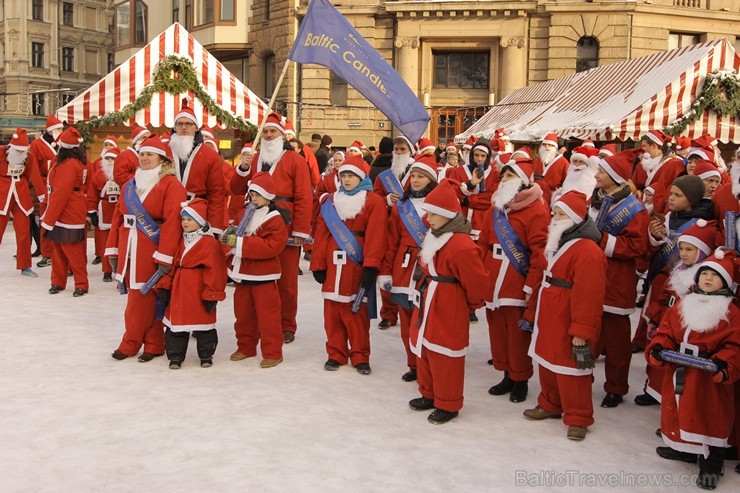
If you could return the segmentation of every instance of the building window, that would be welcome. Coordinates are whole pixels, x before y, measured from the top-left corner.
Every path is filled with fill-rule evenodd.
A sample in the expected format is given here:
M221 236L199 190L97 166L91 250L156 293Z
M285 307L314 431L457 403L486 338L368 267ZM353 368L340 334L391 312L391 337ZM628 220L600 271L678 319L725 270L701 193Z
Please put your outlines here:
M32 106L31 110L33 115L44 115L46 114L44 106L45 101L44 98L44 93L33 93L31 100L31 106Z
M270 98L272 94L276 84L275 78L276 72L275 68L276 62L276 58L273 53L273 55L265 56L264 67L265 86L264 89L265 98Z
M147 5L141 0L128 0L116 6L116 46L121 47L131 45L142 45L148 43L147 31L148 9ZM132 24L132 11L133 13L133 27Z
M68 2L63 2L63 13L62 18L64 26L73 26L73 4Z
M108 52L107 57L107 71L108 73L112 72L115 68L115 58L114 54Z
M330 103L335 106L347 106L348 96L348 83L342 79L334 72L330 70Z
M489 78L490 52L434 52L434 88L454 88L487 89L489 85Z
M696 44L700 43L700 37L698 34L686 33L678 33L670 32L668 40L668 50L690 46Z
M179 22L179 0L173 0L172 15L172 22Z
M99 75L98 64L98 51L85 50L85 73L90 74Z
M599 44L596 38L590 36L586 36L579 39L577 43L577 51L576 72L582 72L598 66L599 54Z
M74 71L74 48L68 47L62 47L62 71L70 72Z
M200 25L209 24L213 23L214 19L214 0L200 0L198 7L196 19L196 25Z
M193 25L193 0L186 0L185 5L185 26L188 30L192 29Z
M75 94L71 93L63 93L61 96L61 105L64 106L71 102L75 97Z
M43 21L43 0L32 0L32 19L34 20Z
M147 14L148 10L147 5L140 1L136 1L135 4L135 44L145 44L148 42L147 31Z
M44 68L44 44L40 43L32 42L32 67L37 68Z
M234 13L235 4L234 0L221 0L220 21L235 21L235 11Z

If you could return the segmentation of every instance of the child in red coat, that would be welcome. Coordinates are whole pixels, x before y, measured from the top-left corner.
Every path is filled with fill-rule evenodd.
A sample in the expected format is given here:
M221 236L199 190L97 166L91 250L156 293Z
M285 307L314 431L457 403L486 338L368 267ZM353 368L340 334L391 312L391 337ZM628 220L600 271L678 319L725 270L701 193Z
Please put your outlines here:
M87 192L87 214L90 222L95 229L96 244L106 245L111 228L112 218L120 196L120 188L113 178L114 161L119 154L118 148L104 150L101 156L100 167L89 180ZM112 267L107 256L102 255L103 282L112 282Z
M482 281L487 278L487 272L478 253L477 247L470 236L472 225L463 215L461 206L455 192L460 186L459 182L444 180L426 198L422 207L427 211L427 220L431 227L424 240L420 252L421 275L414 298L415 309L411 321L410 346L417 359L418 386L421 397L408 401L411 409L419 411L436 408L427 419L434 424L443 424L456 417L463 404L465 356L469 345L469 312L483 306L487 283Z
M225 260L219 242L207 232L210 228L205 218L207 213L207 202L199 197L183 204L181 219L183 235L175 260L173 270L160 281L159 298L166 307L163 320L165 327L165 347L170 369L180 369L186 355L191 329L197 342L197 351L202 367L210 367L218 342L216 327L216 302L225 300L226 270Z
M646 356L649 364L658 367L668 367L672 374L664 380L661 405L661 431L666 447L657 447L656 452L663 458L694 463L698 458L700 469L697 484L704 489L715 489L723 468L724 454L733 425L734 418L732 382L738 380L740 364L740 310L733 303L735 285L733 279L735 251L717 250L715 254L702 263L694 279L696 284L694 291L683 298L666 313L657 331L646 348ZM665 362L664 348L712 360L717 370L707 370Z
M282 347L284 340L281 325L280 297L277 284L282 272L279 255L285 249L288 239L289 213L276 207L274 202L276 188L269 172L260 172L255 175L248 188L251 203L237 215L238 228L230 227L221 239L223 243L232 247L228 273L237 286L234 295L235 332L237 341L237 350L229 357L233 362L256 356L258 342L262 355L261 368L274 367L283 361Z

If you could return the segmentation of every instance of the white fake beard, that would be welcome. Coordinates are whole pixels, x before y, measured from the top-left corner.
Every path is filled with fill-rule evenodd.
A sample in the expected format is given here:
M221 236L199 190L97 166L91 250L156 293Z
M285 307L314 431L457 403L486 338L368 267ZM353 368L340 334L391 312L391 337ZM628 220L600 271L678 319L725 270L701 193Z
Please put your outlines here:
M362 210L364 208L367 192L366 190L362 190L353 195L349 195L340 191L336 192L334 195L334 205L340 218L343 220L354 219Z
M504 210L505 206L511 202L516 197L524 181L520 178L512 178L501 183L492 197L492 203L494 207L500 210Z
M562 185L562 193L574 190L578 191L590 197L596 185L596 169L589 166L584 166L576 167L571 164Z
M694 279L696 273L700 266L699 261L693 265L683 268L679 268L685 264L679 263L677 266L672 272L667 283L667 288L675 292L678 297L682 298L688 294L695 284Z
M715 150L715 162L721 174L727 171L727 166L719 151L720 150Z
M549 149L543 146L538 150L538 155L544 165L548 165L554 159L557 154L557 149Z
M659 166L664 156L660 155L654 158L649 158L647 152L641 159L641 165L648 175Z
M393 174L397 177L401 178L404 174L408 165L411 161L411 157L409 153L398 154L394 152L392 155L392 160L391 169Z
M433 261L434 255L447 243L454 233L450 232L444 233L438 237L436 237L428 231L423 241L419 254L421 262L425 265L430 265Z
M552 219L548 227L548 236L545 250L545 255L550 256L557 252L559 243L563 233L567 230L575 225L575 223L571 218L558 220Z
M712 295L708 295L696 293L691 293L682 298L679 309L682 323L686 328L699 333L708 332L717 328L720 323L728 320L727 316L730 303L732 303L732 298L728 296Z
M736 198L740 198L740 160L736 160L733 164L730 169L730 173L732 185L732 193Z
M267 164L271 165L277 162L283 151L284 140L281 136L272 140L268 141L263 138L261 141L261 145L259 151L259 158L260 164Z
M256 231L264 222L265 218L269 211L269 207L263 206L255 210L245 229L245 236L252 236Z
M515 147L513 143L509 141L506 141L505 148L505 150L501 152L503 152L511 154L512 153L515 151Z
M113 180L114 160L109 158L104 158L101 163L101 168L107 180L109 181Z
M7 160L10 167L19 167L24 165L27 159L28 155L28 151L21 151L8 147L7 155Z
M55 141L63 131L62 129L55 129L51 131L50 134Z
M159 180L159 174L161 170L161 165L159 165L153 169L145 170L140 168L136 170L135 175L137 195L142 196L149 192L153 186L157 184Z
M181 161L187 161L193 149L193 145L195 136L173 134L171 135L169 144L174 156Z

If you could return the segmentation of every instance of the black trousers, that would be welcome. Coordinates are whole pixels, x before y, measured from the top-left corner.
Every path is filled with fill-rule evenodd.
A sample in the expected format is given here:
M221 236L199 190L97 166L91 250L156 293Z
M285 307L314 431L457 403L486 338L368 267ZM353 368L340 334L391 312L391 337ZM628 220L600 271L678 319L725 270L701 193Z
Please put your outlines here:
M167 326L165 333L165 348L168 360L182 363L185 359L187 351L190 336L190 332L174 332ZM193 331L196 342L197 352L200 360L208 360L213 358L218 342L218 337L216 329L201 331Z

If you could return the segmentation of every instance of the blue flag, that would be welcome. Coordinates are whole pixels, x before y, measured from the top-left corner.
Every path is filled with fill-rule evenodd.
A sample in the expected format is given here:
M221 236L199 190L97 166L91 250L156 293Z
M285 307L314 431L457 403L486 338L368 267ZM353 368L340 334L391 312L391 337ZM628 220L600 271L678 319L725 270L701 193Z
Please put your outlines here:
M310 4L288 58L298 63L312 63L328 67L357 90L377 107L406 137L415 143L422 136L428 124L430 117L416 96L401 77L383 57L371 46L327 0L312 0Z

